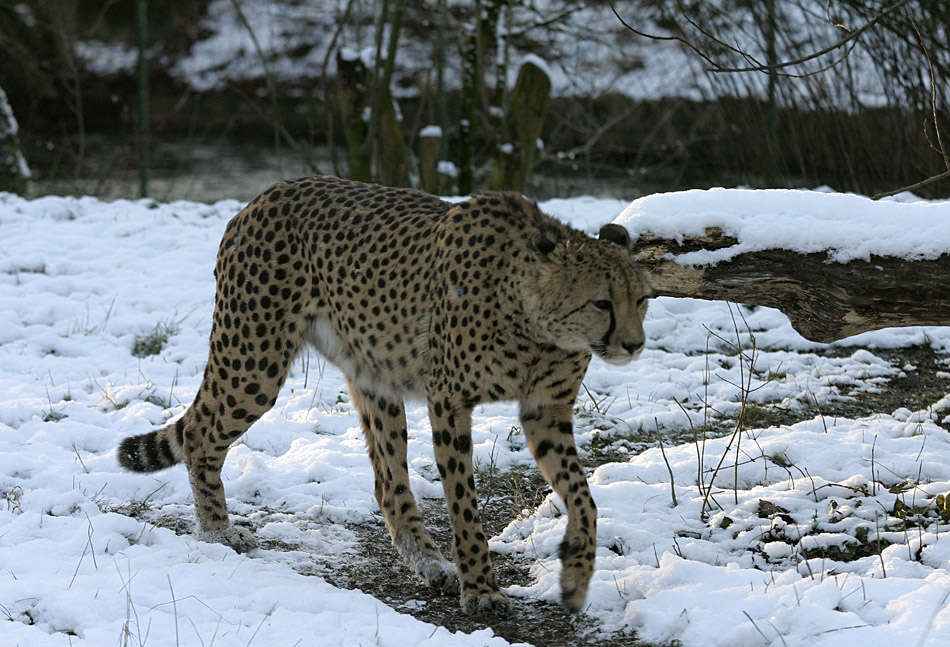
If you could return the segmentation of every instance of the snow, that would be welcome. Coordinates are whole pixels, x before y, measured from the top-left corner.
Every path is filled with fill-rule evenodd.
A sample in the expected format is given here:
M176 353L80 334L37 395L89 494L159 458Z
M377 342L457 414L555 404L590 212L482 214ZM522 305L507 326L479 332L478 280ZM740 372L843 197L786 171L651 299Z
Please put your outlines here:
M121 44L109 44L98 41L76 41L74 45L74 52L76 56L90 72L103 76L115 74L131 74L136 68L138 57L138 49Z
M451 178L457 178L459 173L458 169L453 162L445 160L440 160L437 165L437 171L440 175L444 175Z
M209 4L200 26L207 37L194 42L186 55L175 62L169 72L199 91L219 89L229 82L263 78L270 74L276 81L290 81L301 78L318 78L322 73L324 59L342 9L332 2L321 3L322 7L311 6L307 3L286 2L242 3L240 9L246 21L241 18L231 0L214 0ZM297 52L294 56L282 55L289 51Z
M719 505L705 524L701 519L703 494L696 485L697 455L691 444L665 450L677 485L678 507L670 503L670 477L659 449L651 449L623 464L613 463L596 469L590 480L599 511L598 563L588 601L605 625L618 627L633 622L642 640L660 642L680 640L685 644L749 644L756 632L746 613L768 636L767 645L780 634L788 645L841 645L840 627L863 627L855 634L875 645L890 645L919 638L928 625L920 617L945 604L950 585L947 532L916 532L908 548L900 531L882 532L882 538L896 542L882 553L847 562L803 556L819 542L858 545L855 530L861 528L872 538L900 497L882 488L874 496L870 478L872 440L884 481L891 487L919 474L926 485L910 488L901 497L920 501L950 489L950 470L943 460L950 448L947 432L926 419L901 420L885 415L841 422L826 429L819 417L784 429L758 430L748 435L735 481L733 469L735 448L727 449L727 438L706 442L703 468L707 484L720 456L728 454L727 469L719 473L714 491ZM531 517L510 525L491 547L505 551L533 550L540 558L537 583L515 590L519 594L557 599L557 543L567 523L557 504L549 500ZM935 622L932 645L950 645L950 624L944 619ZM782 517L762 518L761 501L782 507ZM919 562L910 556L922 548ZM811 535L818 527L828 534Z
M27 645L100 645L113 643L283 645L320 643L338 645L508 645L489 630L464 635L422 622L363 592L335 588L318 575L327 564L360 554L354 523L382 524L360 429L341 374L314 354L298 361L276 405L231 449L223 471L232 516L253 527L258 538L282 542L289 547L257 549L245 557L154 524L161 520L191 524L191 493L182 467L150 475L124 473L115 462L115 447L123 437L148 431L183 412L198 387L206 359L214 290L212 271L217 246L228 219L243 206L234 200L208 204L48 197L30 200L0 193L0 609L5 643ZM776 310L664 297L652 302L645 326L649 340L640 360L624 368L593 362L576 414L576 434L582 454L608 444L629 460L603 464L589 475L598 510L597 565L585 613L598 629L635 631L641 640L688 645L837 645L858 640L867 647L905 645L950 646L950 522L939 517L940 496L950 493L950 435L936 424L950 413L950 393L920 410L904 408L855 419L822 417L815 409L835 400L871 396L911 365L884 361L874 349L926 344L950 353L950 328L920 327L871 332L839 344L835 357L818 352L827 347L803 340ZM926 254L950 240L938 223L946 203L869 202L854 195L719 190L655 196L631 204L621 219L629 226L705 227L711 221L733 226L743 245L763 244L764 236L747 216L813 218L812 232L837 259L846 257L859 232L885 232L888 219L901 224L900 245L869 241L860 255L905 249L917 228L927 228ZM557 550L566 522L561 502L552 495L490 540L493 549L525 560L535 580L506 588L511 595L557 601ZM479 407L472 429L475 461L502 469L533 465L511 403ZM803 421L788 427L756 428L692 443L689 427L701 434L704 417L738 415L744 389L748 404L796 410ZM441 497L424 403L407 406L411 486L418 497ZM543 202L541 208L592 233L625 209L625 201L587 198ZM157 356L133 357L134 340L159 326L171 330L167 345ZM665 459L659 449L628 441L639 429L663 435ZM852 561L834 555L864 548ZM672 506L669 462L678 504Z
M350 62L356 61L360 59L360 54L356 51L348 47L342 47L339 52L340 57L343 61Z
M519 67L520 68L526 65L532 65L540 70L546 76L550 79L552 76L551 68L545 60L534 54L528 54L522 58Z
M419 138L441 138L443 133L441 128L436 125L429 125L419 130Z
M724 235L736 238L737 244L721 250L704 250L677 256L677 262L684 264L712 264L729 259L739 254L773 248L786 249L802 253L827 252L830 261L842 263L857 259L870 260L870 256L887 256L914 260L933 259L950 252L950 201L902 203L875 201L863 196L798 190L749 190L716 188L646 196L631 203L615 221L628 228L632 236L649 233L680 240L685 236L703 234L707 228L720 228Z

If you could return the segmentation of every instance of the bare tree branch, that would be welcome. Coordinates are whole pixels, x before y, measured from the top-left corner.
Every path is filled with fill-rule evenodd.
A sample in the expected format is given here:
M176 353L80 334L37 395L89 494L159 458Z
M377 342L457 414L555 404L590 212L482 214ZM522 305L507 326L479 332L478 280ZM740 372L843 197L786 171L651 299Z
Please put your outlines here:
M612 11L617 18L627 29L640 36L654 40L663 41L671 40L680 42L710 64L706 71L720 73L761 72L786 76L801 77L816 74L835 66L847 57L856 44L861 35L885 17L908 4L909 0L900 0L875 16L863 25L835 43L819 50L794 59L770 65L762 64L747 52L725 42L709 32L693 21L677 2L677 6L685 19L705 36L717 44L755 63L746 67L729 67L718 62L687 39L679 35L663 36L651 34L635 29L620 16L611 0L609 4ZM826 55L850 44L844 55L825 68L805 74L782 73L781 70L808 62Z
M871 199L875 200L894 195L907 191L912 191L944 179L950 178L950 171L947 171L921 181L914 184L871 196Z
M931 104L933 121L937 142L936 147L927 137L931 147L937 151L942 157L949 173L950 171L950 155L948 155L943 143L938 119L937 102L937 90L933 62L922 37L918 26L912 15L908 11L908 16L912 24L921 49L927 60L931 83Z
M912 15L908 11L908 16L914 29L920 48L927 60L928 64L931 86L931 113L937 141L936 146L930 138L927 127L927 119L924 120L924 134L931 149L941 155L948 171L930 177L914 184L873 196L874 200L906 191L912 191L940 180L950 177L950 158L944 146L938 119L937 100L937 88L933 62L922 37L918 26Z

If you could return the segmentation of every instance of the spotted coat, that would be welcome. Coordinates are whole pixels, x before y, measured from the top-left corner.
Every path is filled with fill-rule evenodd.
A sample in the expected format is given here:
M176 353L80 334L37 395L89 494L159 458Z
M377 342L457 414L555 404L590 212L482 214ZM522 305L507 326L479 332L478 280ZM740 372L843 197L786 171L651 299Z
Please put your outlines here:
M477 403L517 400L525 438L544 476L567 507L569 523L560 549L563 604L572 611L582 607L594 565L596 508L574 445L571 410L592 354L619 365L637 357L644 341L642 324L649 288L627 249L627 232L615 225L606 225L597 241L550 218L521 196L487 193L454 205L416 191L373 186L327 176L281 182L262 193L229 223L220 246L215 271L217 282L208 364L194 402L181 418L162 430L123 440L117 455L122 466L135 471L153 471L184 461L194 494L199 536L244 550L254 545L252 533L229 524L220 472L229 447L274 404L292 361L306 344L313 346L344 372L364 432L375 479L375 496L397 549L409 566L429 584L461 595L462 608L469 613L505 613L510 606L499 589L479 515L472 458L471 415ZM443 557L424 526L409 485L405 399L427 400L436 460L454 532L454 564Z

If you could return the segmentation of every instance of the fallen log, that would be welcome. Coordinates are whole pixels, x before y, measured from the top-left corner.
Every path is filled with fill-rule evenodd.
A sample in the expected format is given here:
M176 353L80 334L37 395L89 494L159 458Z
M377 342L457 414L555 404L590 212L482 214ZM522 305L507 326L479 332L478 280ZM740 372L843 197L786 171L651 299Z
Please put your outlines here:
M729 222L727 233L721 225L698 229L693 224L691 233L673 233L677 223L643 215L651 209L636 202L617 219L631 234L630 248L646 269L657 295L718 300L776 308L788 316L793 327L806 339L825 343L838 340L863 332L893 326L950 325L950 237L946 233L947 220L934 220L934 216L946 217L950 210L927 212L927 222L935 221L929 237L938 236L941 241L910 242L926 250L892 256L885 252L892 247L904 247L876 241L869 249L885 253L842 254L843 244L860 247L853 241L882 235L882 230L856 216L849 225L844 243L810 222L811 236L823 244L803 244L778 237L770 244L767 234L752 246L742 237L748 228L734 221L735 212L728 212L729 198L746 199L735 191L726 197L709 192L687 192L718 203L717 217L698 217L701 223ZM802 192L748 192L773 201L784 198L800 202ZM916 213L897 210L897 222L886 221L888 227L922 227L918 222L901 221L901 213ZM858 196L839 196L850 199L830 205L833 211L847 204L861 208ZM773 216L759 212L746 217L759 218L755 225L762 230L764 218L791 218L788 214ZM828 220L839 226L848 213L832 213ZM823 193L819 199L811 195L805 202L832 197ZM745 209L763 208L760 199L756 208L746 204ZM789 231L789 223L783 219L782 224ZM914 235L926 235L915 229ZM687 202L695 207L696 199ZM948 252L936 253L942 247Z

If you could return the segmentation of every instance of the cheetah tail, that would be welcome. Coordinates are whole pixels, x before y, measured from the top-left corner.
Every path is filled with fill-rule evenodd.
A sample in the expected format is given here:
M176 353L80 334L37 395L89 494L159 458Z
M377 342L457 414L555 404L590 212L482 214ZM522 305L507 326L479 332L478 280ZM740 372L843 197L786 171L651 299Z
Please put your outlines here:
M179 419L176 423L157 431L126 438L119 445L117 456L119 464L127 470L138 472L149 472L161 470L183 461L184 457L181 444L178 440L183 429L183 420Z

